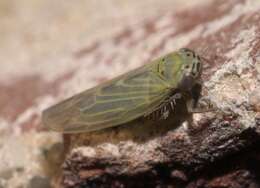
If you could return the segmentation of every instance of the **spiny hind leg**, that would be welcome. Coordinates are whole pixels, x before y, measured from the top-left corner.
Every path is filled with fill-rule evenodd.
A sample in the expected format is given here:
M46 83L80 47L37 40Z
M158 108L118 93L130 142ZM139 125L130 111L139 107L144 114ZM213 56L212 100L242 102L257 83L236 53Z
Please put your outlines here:
M155 121L159 119L167 119L170 114L170 111L174 111L174 109L176 105L176 100L181 98L183 96L179 93L177 93L167 99L161 104L156 108L151 111L144 114L144 117L148 117L148 119L151 119Z

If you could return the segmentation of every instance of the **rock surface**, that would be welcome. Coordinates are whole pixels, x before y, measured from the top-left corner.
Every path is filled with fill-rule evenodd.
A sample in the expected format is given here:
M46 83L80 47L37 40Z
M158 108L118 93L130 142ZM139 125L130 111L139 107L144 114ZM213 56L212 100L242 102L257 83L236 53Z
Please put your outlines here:
M201 1L188 7L178 6L172 2L162 3L160 9L147 10L138 14L125 15L124 19L117 19L117 29L108 29L110 33L86 39L88 34L83 31L75 37L67 36L68 41L60 43L64 46L60 52L58 42L64 40L66 33L61 31L63 29L69 33L77 26L77 22L82 23L75 7L74 16L62 15L57 21L59 27L50 27L49 32L54 35L41 35L48 22L42 18L44 24L29 33L24 30L21 38L17 32L15 36L0 39L8 42L1 57L3 64L3 71L0 76L0 129L1 138L0 143L0 186L7 187L31 186L41 182L42 186L50 184L49 179L44 177L48 174L52 176L57 187L164 187L235 187L260 187L260 111L259 107L260 101L260 2L253 0L217 0L213 1ZM148 124L141 128L137 124L130 127L124 126L94 134L65 135L65 146L68 152L61 169L59 169L61 161L57 162L56 159L63 159L58 153L48 151L60 151L61 135L45 131L40 122L40 114L43 109L65 98L107 79L123 73L170 51L176 50L182 47L189 47L208 60L204 67L203 77L204 83L204 95L208 95L223 112L216 113L195 114L191 117L184 117L193 119L193 126L198 128L190 131L184 122L164 121L161 127ZM27 26L35 24L39 20L26 20L21 17L21 21ZM66 18L75 25L71 28L62 22ZM140 18L141 13L147 16L135 22L129 21ZM45 3L44 7L52 10L51 4ZM160 7L154 2L149 7ZM8 18L1 20L4 24L8 23ZM32 57L26 50L38 55ZM44 40L54 41L52 46ZM65 10L71 4L63 4ZM2 2L1 7L8 7L14 10ZM11 63L7 57L11 58L16 63ZM17 51L17 60L13 54ZM152 131L143 133L148 128ZM122 10L118 15L123 15Z
M108 64L119 61L118 66L124 66L124 62L133 62L131 58L127 61L123 59L124 50L133 48L139 51L133 56L145 62L168 51L175 50L184 46L193 49L207 59L203 75L205 93L223 111L214 113L193 115L193 123L198 129L191 131L185 129L185 122L175 122L170 124L172 130L158 132L170 126L165 122L161 122L154 126L142 129L138 123L131 125L131 127L125 126L93 134L71 135L71 148L63 166L62 184L66 187L82 186L125 187L171 186L176 187L260 187L259 180L259 149L259 111L258 106L260 102L258 95L260 91L259 73L259 52L260 20L260 3L253 1L216 1L203 5L197 6L177 13L161 15L134 30L130 26L118 37L90 48L82 50L77 53L77 58L88 60L104 46L113 43L120 47L120 53L116 52L103 55ZM136 39L137 30L143 30L144 36ZM164 19L164 26L160 25ZM143 134L149 134L150 138Z

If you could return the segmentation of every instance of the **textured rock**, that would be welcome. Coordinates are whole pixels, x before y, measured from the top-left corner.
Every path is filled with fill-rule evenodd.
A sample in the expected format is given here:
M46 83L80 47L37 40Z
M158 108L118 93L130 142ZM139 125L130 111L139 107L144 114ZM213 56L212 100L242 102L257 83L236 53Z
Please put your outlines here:
M185 46L193 49L207 59L203 75L204 85L204 95L208 95L217 105L221 111L213 113L195 114L191 117L185 117L182 121L176 122L169 120L153 125L144 125L139 122L131 123L131 127L126 125L121 127L107 130L93 134L70 135L70 149L63 167L63 186L68 187L80 186L127 187L146 186L201 187L259 187L259 169L251 165L259 165L259 123L257 119L259 112L258 108L259 100L259 72L256 68L259 63L259 42L260 3L255 1L215 1L210 3L177 13L161 15L156 19L148 21L134 29L130 26L112 40L97 43L76 53L76 59L88 62L93 56L98 58L98 62L105 62L103 70L113 62L119 71L125 67L130 68L135 67L135 62L146 62L159 55ZM190 131L185 128L185 118L193 118L193 123L196 129ZM108 53L102 50L106 45L119 47L114 51ZM127 49L134 49L133 55L129 58ZM104 77L110 77L110 72L105 71ZM84 74L85 70L81 69L76 75ZM163 19L165 24L160 25Z

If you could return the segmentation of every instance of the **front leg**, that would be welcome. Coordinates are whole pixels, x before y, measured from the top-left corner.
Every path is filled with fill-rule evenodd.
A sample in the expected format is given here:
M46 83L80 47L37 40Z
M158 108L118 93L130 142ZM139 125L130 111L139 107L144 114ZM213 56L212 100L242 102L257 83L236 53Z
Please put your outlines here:
M190 92L191 98L186 103L188 112L191 113L203 113L207 112L214 111L217 109L215 104L207 97L201 97L202 85L199 81L198 83L194 85Z
M191 99L186 102L188 112L191 113L203 113L217 110L217 109L216 105L208 98L206 97L203 97L199 98L199 99L195 101L193 98Z

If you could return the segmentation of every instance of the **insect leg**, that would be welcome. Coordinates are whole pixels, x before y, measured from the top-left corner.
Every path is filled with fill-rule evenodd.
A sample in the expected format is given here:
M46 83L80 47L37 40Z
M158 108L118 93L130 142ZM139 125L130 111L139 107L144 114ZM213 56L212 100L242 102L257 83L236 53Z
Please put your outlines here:
M171 101L170 104L172 110L173 112L174 108L175 101Z
M169 104L171 106L169 107L173 110L172 111L174 110L174 106L176 105L176 99L180 99L182 97L181 93L177 93L172 96L171 96L167 99L161 104L157 107L151 112L147 113L144 114L144 117L148 117L149 119L151 118L153 120L157 120L158 118L161 119L167 119L167 118L169 115L169 110L167 108Z
M183 96L179 93L176 93L176 94L170 97L169 99L169 103L172 111L174 111L174 106L176 106L176 99L179 99Z
M174 100L179 99L182 97L181 93L177 93L175 94L169 98L170 102L172 100L176 101Z
M186 103L187 109L189 113L201 113L213 111L217 110L217 108L215 104L208 98L205 97L204 99L203 97L198 100L199 101L194 102L194 99L188 100ZM194 105L195 104L197 105Z

